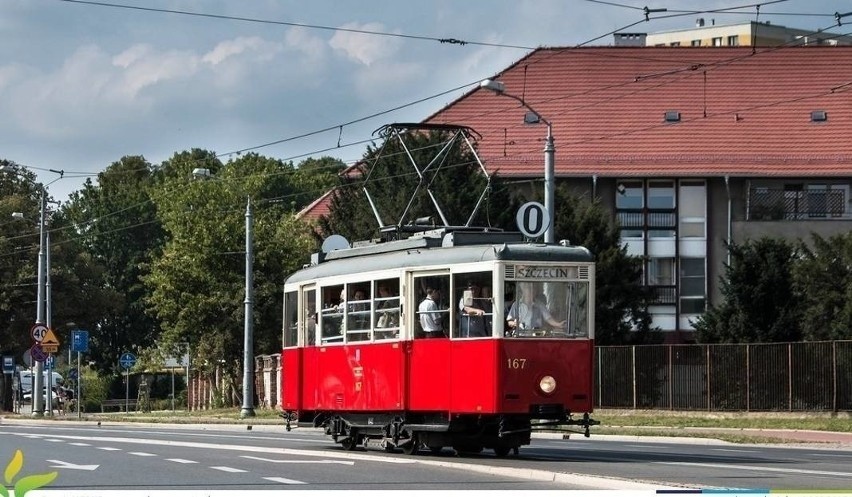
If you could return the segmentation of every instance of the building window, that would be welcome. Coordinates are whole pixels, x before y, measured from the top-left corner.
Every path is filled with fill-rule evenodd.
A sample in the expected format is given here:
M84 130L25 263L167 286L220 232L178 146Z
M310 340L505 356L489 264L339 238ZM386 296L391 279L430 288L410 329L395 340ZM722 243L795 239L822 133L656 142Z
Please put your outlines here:
M673 305L676 303L675 296L675 259L667 257L658 258L652 257L647 260L646 272L647 284L654 296L653 303L659 305Z
M722 46L722 38L720 37L716 37L712 38L712 46L717 47L718 47Z
M681 45L682 44L678 41L674 41L676 42L671 42L669 46L673 47L677 47Z
M621 227L621 238L640 238L643 236L644 222L644 188L642 180L625 180L617 182L616 201L616 206L618 213L618 220Z
M648 182L648 206L649 210L648 214L649 238L673 238L675 235L675 216L674 212L675 204L675 193L673 181L660 181L656 180Z
M696 47L702 46L701 45L701 40L699 39L695 40L691 40L691 46Z
M739 46L739 42L738 35L733 35L727 37L728 46Z
M706 186L704 181L681 181L679 187L679 236L683 238L705 238L706 206L705 207L706 195Z
M686 314L700 314L705 311L706 295L706 277L705 258L684 258L680 258L680 286L679 286L681 313Z

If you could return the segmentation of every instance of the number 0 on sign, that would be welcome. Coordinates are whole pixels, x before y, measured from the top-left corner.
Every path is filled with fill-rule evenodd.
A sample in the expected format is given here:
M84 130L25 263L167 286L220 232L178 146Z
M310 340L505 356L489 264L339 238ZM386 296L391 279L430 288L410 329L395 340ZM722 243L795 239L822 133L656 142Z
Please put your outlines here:
M528 202L521 206L516 216L517 226L524 235L529 238L536 238L544 234L548 227L550 219L546 209L541 203L535 202Z

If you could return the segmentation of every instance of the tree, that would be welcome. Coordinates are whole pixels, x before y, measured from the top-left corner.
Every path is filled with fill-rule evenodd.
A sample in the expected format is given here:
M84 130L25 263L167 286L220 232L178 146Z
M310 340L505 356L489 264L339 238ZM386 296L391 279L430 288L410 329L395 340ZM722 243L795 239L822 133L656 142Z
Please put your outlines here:
M807 340L845 340L852 339L852 233L836 234L827 240L815 234L812 235L812 248L801 242L799 249L801 256L796 262L793 269L794 288L798 303L801 307L801 326L803 338Z
M751 343L796 341L801 338L799 306L793 288L793 265L798 256L798 250L787 240L763 237L759 240L730 245L731 263L725 267L725 276L721 279L722 304L709 309L694 325L702 343Z
M556 188L555 203L558 207L555 218L554 230L556 239L567 239L571 244L584 246L592 252L596 261L596 303L595 310L596 344L611 345L627 343L641 343L651 340L651 319L647 309L649 296L646 288L641 284L642 258L627 255L626 248L621 245L619 229L611 214L602 207L599 199L591 201L580 195L575 195L565 187Z
M166 345L189 341L193 346L194 364L206 374L221 368L233 383L241 371L244 329L245 255L245 215L248 201L252 204L254 300L253 304L255 353L280 351L283 282L286 275L300 267L314 246L305 226L296 220L290 198L301 193L293 183L293 166L251 153L222 165L212 153L195 150L175 155L163 169L163 175L153 196L157 202L157 213L169 238L161 256L153 262L145 281L149 291L146 301L148 311L160 321L162 329L161 341ZM190 172L198 167L212 171L213 178L207 181L192 181Z
M351 240L364 240L377 236L379 225L363 189L368 189L383 223L388 226L397 224L402 225L413 223L415 219L429 217L437 225L442 225L441 212L446 217L447 225L458 226L466 224L483 191L489 183L472 152L457 146L447 148L439 161L440 167L434 167L425 173L422 182L412 164L412 160L423 170L447 144L453 134L447 131L433 130L428 132L408 132L403 135L408 150L390 133L383 135L384 143L380 148L369 147L360 163L358 173L345 178L344 184L335 191L328 216L323 216L319 222L321 236L339 234ZM472 222L473 226L505 227L513 219L514 211L506 208L513 204L510 194L499 179L492 176L488 198ZM436 209L425 189L427 184L434 194L442 211Z
M86 317L67 314L68 319L92 331L89 356L101 371L119 371L118 358L124 352L150 346L159 334L158 323L145 313L144 301L146 293L142 280L148 265L160 252L164 243L164 233L156 215L156 208L149 194L154 172L152 165L140 156L127 156L112 164L98 175L97 185L88 179L82 189L72 194L70 203L62 211L74 229L76 240L86 264L91 268L88 273L76 271L63 275L67 285L84 292L89 298L89 305L84 307L98 310L97 316Z

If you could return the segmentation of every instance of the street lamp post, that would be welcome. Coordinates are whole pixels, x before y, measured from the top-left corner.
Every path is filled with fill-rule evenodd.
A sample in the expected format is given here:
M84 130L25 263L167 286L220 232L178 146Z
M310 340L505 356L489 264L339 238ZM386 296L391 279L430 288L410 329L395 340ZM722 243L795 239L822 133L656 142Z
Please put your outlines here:
M251 200L249 196L247 203L245 218L245 250L246 254L245 269L244 333L243 382L243 403L240 415L242 418L255 416L254 405L254 366L253 343L253 218Z
M240 418L255 417L254 402L254 382L253 305L253 217L251 197L248 197L245 215L245 289L244 312L243 390L243 400L240 414ZM212 176L208 168L195 168L192 172L193 178L208 179Z
M45 266L46 262L45 249L45 190L43 186L41 188L40 207L39 230L39 244L37 278L37 288L36 325L45 325L45 297L46 293ZM35 370L32 382L32 417L42 417L44 414L43 390L45 385L43 383L44 367L43 362L34 359ZM25 219L24 213L19 212L15 212L11 215L16 219Z
M554 188L555 181L554 176L555 146L552 131L552 123L546 119L521 98L505 92L505 85L501 82L487 79L480 82L480 87L493 91L497 94L511 98L517 101L532 113L532 117L528 114L523 121L528 124L534 124L540 121L546 123L547 131L544 150L544 198L548 219L548 225L545 232L545 243L555 243L554 223L555 219L554 202L555 193Z

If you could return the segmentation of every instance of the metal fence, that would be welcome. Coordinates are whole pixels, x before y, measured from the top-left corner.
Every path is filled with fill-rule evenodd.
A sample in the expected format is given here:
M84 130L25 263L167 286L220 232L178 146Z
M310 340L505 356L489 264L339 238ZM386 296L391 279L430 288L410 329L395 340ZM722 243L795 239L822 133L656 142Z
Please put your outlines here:
M604 408L736 411L852 411L852 341L763 344L650 345L646 346L601 346L596 348L596 406Z

